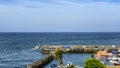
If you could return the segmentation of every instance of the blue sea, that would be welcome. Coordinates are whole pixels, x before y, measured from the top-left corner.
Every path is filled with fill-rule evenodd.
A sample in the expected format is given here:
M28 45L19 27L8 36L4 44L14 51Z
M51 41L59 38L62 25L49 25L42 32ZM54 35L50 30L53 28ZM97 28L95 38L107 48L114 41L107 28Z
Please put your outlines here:
M46 54L42 54L40 50L35 50L35 46L36 46L38 42L38 40L41 46L44 44L48 45L49 44L56 44L60 45L64 44L65 45L69 44L80 45L119 45L120 43L120 33L118 32L55 32L36 32L32 33L32 32L27 33L21 32L22 33L12 32L1 32L0 35L0 68L26 68L26 64L32 63L34 61L38 59L42 58L46 56ZM67 64L67 62L71 61L74 63L72 64L83 66L86 58L92 57L89 55L91 54L64 54L63 57L63 63L66 64ZM50 68L50 64L55 63L59 63L57 62L59 61L55 60L53 61L44 68Z

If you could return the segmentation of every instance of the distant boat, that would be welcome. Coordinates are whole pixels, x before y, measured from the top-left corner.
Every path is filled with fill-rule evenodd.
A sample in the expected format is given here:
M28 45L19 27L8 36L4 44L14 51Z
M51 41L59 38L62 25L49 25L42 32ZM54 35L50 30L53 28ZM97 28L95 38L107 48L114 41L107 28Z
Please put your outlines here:
M68 68L72 65L72 62L68 62L66 66Z
M51 64L51 68L54 68L58 66L55 64Z
M107 60L108 61L109 61L113 58L108 57Z
M120 65L119 62L114 62L114 65Z
M117 56L120 57L120 50L118 50L118 52Z
M113 62L114 61L118 61L118 59L114 56L115 57L112 57Z
M116 55L118 56L119 57L120 57L120 53Z

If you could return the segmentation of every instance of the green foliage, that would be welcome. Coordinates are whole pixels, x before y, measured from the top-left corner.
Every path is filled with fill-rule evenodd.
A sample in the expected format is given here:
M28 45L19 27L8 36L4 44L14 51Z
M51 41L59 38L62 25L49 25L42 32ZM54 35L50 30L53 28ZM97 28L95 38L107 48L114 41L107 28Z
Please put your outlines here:
M64 64L63 63L62 59L60 59L59 62L60 65Z
M56 50L55 53L55 58L60 59L62 58L62 53L64 52L60 50Z
M98 60L94 58L90 58L88 59L87 59L85 63L84 68L106 68L104 64L103 64Z
M59 59L59 64L62 65L63 63L62 59L62 55L63 51L59 50L57 50L56 49L55 54L54 58L56 59Z
M70 68L75 68L74 65L71 65Z

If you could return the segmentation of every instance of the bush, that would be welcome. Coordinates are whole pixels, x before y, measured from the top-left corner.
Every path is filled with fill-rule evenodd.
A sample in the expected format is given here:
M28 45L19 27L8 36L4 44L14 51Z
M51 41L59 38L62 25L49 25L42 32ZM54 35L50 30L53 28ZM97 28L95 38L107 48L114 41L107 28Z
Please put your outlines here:
M94 58L90 58L88 59L87 59L85 63L84 68L106 68L104 64L103 64L98 60Z
M70 68L75 68L74 65L71 65Z
M64 53L60 50L56 50L55 53L55 58L60 59L62 58L62 53Z
M63 63L62 59L60 59L59 62L60 65L64 64Z

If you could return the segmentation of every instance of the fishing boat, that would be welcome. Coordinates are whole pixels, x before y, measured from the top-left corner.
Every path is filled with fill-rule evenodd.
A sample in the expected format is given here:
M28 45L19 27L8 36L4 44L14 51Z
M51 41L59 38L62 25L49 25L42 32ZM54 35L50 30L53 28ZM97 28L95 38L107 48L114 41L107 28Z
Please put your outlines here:
M120 53L116 55L118 56L119 57L120 57Z
M112 60L112 58L110 57L108 57L107 60L108 61Z
M115 60L114 65L120 65L120 64L117 60L116 62Z
M118 52L117 56L120 57L120 50L118 50Z
M118 57L117 59L114 55L114 57L112 57L113 62L114 61L118 61Z

